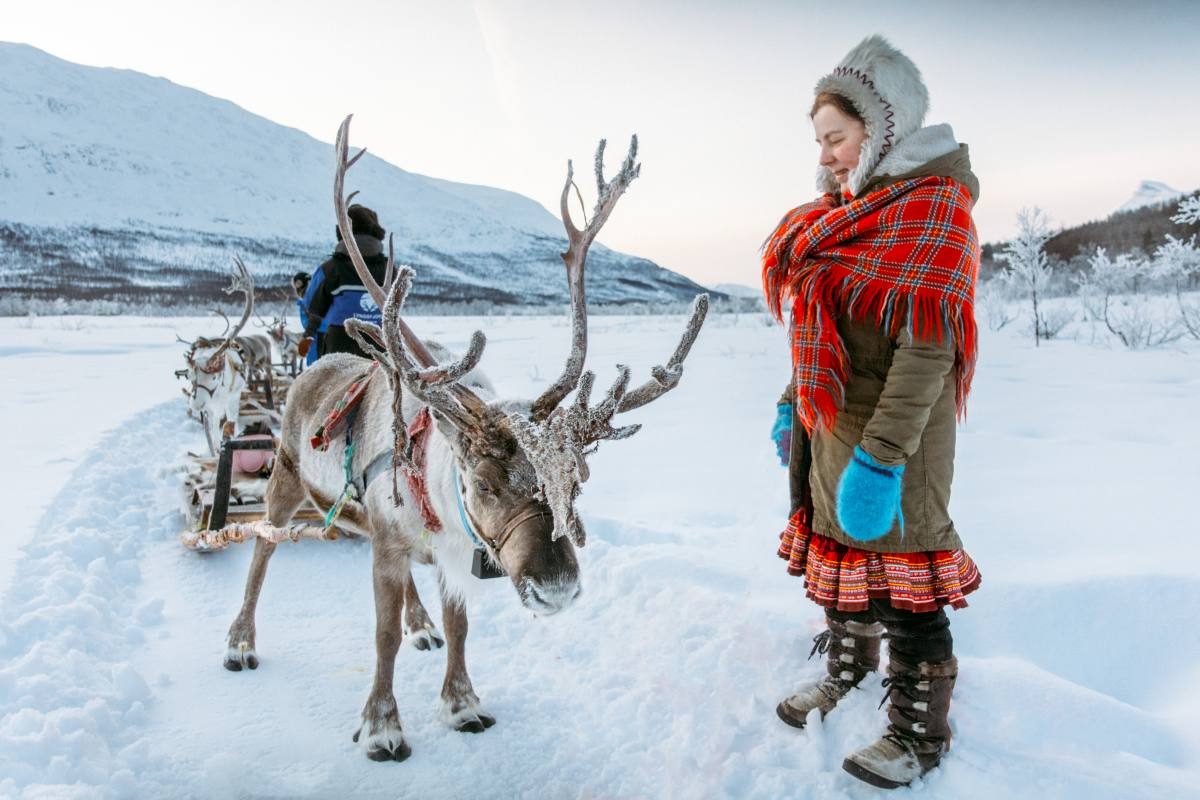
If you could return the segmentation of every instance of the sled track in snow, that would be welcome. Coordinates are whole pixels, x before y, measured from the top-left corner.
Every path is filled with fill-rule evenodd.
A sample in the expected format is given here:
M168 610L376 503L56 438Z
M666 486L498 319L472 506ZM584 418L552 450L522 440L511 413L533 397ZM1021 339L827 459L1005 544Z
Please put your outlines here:
M160 473L170 454L192 438L178 400L159 405L106 435L97 447L84 458L50 506L33 541L28 544L3 602L0 632L0 768L0 795L11 796L38 786L75 785L74 791L103 787L112 795L133 792L145 767L146 740L140 736L154 698L136 656L162 619L162 599L142 597L142 556L148 545L175 535L181 517L169 507L168 480Z

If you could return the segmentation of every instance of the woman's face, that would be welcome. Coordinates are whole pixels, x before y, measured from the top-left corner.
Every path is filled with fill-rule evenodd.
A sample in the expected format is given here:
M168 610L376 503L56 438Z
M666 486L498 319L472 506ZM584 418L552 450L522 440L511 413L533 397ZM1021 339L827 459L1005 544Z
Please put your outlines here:
M832 172L842 188L846 188L851 171L858 165L862 144L866 137L865 127L862 122L845 114L832 104L823 104L813 116L812 120L817 142L821 149L819 163Z
M292 284L294 289L295 294L299 297L303 297L306 287L303 282L297 280L293 280Z

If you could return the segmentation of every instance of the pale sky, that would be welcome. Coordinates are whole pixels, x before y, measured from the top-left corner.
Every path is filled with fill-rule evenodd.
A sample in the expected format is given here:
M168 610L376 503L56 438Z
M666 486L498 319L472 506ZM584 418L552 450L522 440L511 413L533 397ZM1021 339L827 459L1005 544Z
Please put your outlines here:
M612 216L599 239L613 248L648 257L705 285L725 281L759 285L758 246L784 211L813 197L817 150L807 116L814 83L866 34L883 32L921 67L933 101L926 124L949 122L970 151L983 193L974 215L985 242L1007 237L1020 206L1040 204L1059 225L1103 217L1127 200L1142 179L1159 180L1186 192L1200 187L1200 2L1052 3L893 2L889 3L544 1L374 0L340 3L298 1L48 0L0 0L0 39L27 43L73 62L135 69L230 100L253 112L331 142L343 115L355 112L354 141L404 169L441 178L511 189L555 210L568 156L584 169L583 190L594 189L588 167L598 138L608 137L613 166L635 131L641 141L642 174Z

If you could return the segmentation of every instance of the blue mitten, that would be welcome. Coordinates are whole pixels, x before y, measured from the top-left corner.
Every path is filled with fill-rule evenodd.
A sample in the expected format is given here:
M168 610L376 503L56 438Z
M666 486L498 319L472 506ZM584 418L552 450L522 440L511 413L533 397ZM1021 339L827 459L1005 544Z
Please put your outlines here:
M793 406L789 403L782 403L777 405L777 416L771 431L771 437L776 446L777 454L783 466L789 465L791 443L791 433L793 413Z
M838 523L847 534L857 540L866 541L877 539L887 534L898 517L903 531L903 518L901 508L901 496L903 465L887 466L881 464L860 446L855 448L853 455L838 484L836 504Z

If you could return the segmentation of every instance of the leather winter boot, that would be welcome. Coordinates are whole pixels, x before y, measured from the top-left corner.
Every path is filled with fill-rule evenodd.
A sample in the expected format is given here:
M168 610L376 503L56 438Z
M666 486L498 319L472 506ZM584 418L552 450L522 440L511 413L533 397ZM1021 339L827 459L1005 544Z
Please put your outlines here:
M809 711L819 708L822 718L832 710L839 701L869 673L877 669L879 665L880 642L884 627L878 621L870 624L850 620L844 622L827 617L828 629L814 638L814 646L809 658L819 653L828 653L828 674L819 681L803 688L777 705L777 714L782 721L797 728L803 728Z
M852 754L844 760L843 768L852 775L874 786L882 788L897 788L907 785L936 767L949 747L951 735L948 720L950 700L957 673L957 660L953 657L941 662L922 662L914 667L892 656L889 665L889 677L883 682L889 690L883 701L890 701L888 731L875 743Z

